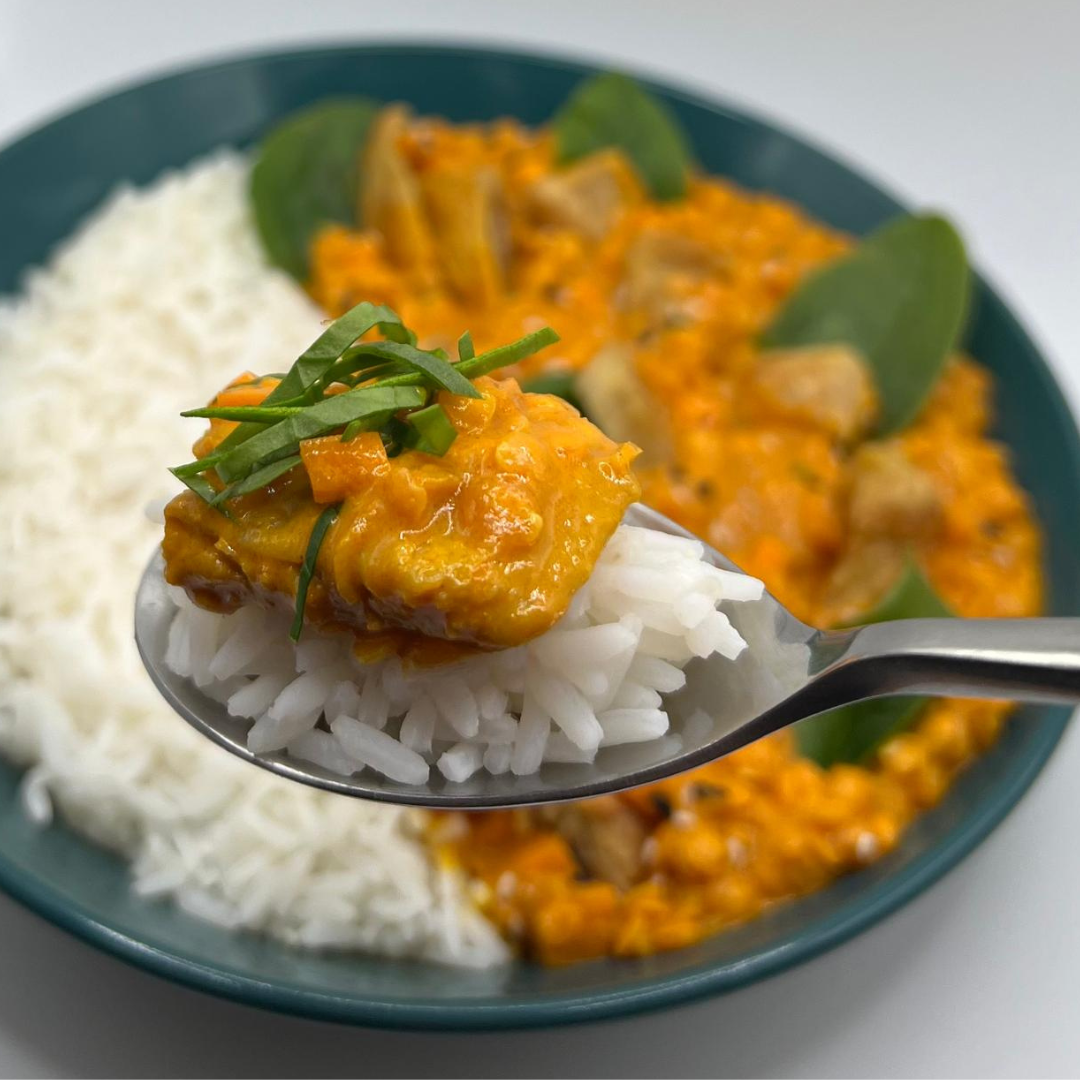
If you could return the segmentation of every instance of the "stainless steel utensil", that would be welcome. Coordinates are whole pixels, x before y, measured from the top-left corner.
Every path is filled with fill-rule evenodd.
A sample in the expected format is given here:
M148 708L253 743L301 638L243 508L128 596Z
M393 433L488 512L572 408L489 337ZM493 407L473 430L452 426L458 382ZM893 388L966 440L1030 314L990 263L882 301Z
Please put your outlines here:
M1080 702L1080 618L902 620L837 631L821 631L801 622L767 593L760 602L732 604L724 609L750 646L735 662L717 657L693 661L686 667L687 685L664 701L672 722L670 734L652 742L601 749L592 764L545 764L538 774L526 777L478 775L461 784L447 783L435 769L426 786L401 785L368 769L346 778L280 752L257 756L246 748L247 721L230 716L224 706L203 694L192 682L167 670L163 663L174 606L166 591L161 555L156 554L145 571L136 596L135 637L146 669L166 700L192 727L243 759L292 780L342 794L388 802L447 809L493 808L584 798L652 782L712 761L772 732L827 709L870 698L902 694L1014 699L1027 701ZM625 522L682 537L693 536L661 515L637 503L627 513ZM738 571L734 564L706 545L706 556L715 566Z

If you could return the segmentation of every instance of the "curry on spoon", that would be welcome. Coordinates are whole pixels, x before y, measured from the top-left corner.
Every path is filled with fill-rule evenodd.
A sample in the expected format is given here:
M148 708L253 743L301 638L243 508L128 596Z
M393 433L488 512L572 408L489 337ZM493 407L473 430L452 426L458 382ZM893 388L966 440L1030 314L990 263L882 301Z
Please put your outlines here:
M522 392L512 380L496 383L485 375L558 339L547 329L477 357L464 334L454 364L442 350L421 350L392 310L362 303L329 327L283 376L243 375L197 415L212 420L192 462L173 471L191 488L167 507L163 558L152 561L139 590L135 631L148 671L182 717L235 753L286 776L338 792L419 805L482 807L578 798L643 783L701 764L804 716L866 697L907 692L1072 698L1079 650L1059 647L1074 629L1067 619L986 624L939 619L822 634L798 621L714 550L639 504L631 465L637 448L611 440L559 398Z

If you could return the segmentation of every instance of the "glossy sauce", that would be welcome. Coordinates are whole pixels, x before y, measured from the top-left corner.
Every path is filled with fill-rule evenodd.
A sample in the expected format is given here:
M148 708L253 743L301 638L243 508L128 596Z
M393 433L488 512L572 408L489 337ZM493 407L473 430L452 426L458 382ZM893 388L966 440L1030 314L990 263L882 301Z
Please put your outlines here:
M231 521L189 491L166 507L165 576L212 610L229 611L246 602L291 602L312 528L324 505L340 502L341 510L321 547L305 613L312 624L353 630L362 656L372 659L393 650L423 663L452 657L446 643L495 649L517 645L548 630L565 610L640 488L630 468L637 449L611 441L559 397L522 393L515 382L481 378L474 384L482 395L475 399L441 393L440 400L459 435L441 458L411 450L389 459L378 433L363 433L347 445L334 435L301 444L302 464L269 487L231 503ZM233 426L217 421L196 452L208 454ZM233 403L228 391L218 399Z

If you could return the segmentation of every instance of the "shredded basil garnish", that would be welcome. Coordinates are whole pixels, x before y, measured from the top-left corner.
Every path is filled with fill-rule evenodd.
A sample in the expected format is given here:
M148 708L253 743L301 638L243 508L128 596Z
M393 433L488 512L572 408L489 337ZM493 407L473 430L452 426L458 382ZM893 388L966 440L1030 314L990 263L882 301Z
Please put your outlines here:
M338 516L340 509L340 503L326 507L318 517L312 529L299 575L296 593L295 614L290 631L290 637L294 642L299 640L303 629L304 614L309 587L315 571L318 555L327 532Z
M415 335L389 307L362 302L329 325L289 369L261 404L239 406L215 405L189 410L181 415L238 422L238 426L208 456L170 470L198 496L224 513L230 500L258 490L302 463L299 450L304 440L338 433L346 443L363 431L378 431L395 453L411 448L435 455L444 455L457 434L443 408L429 399L438 390L473 398L481 396L470 380L524 359L559 339L554 331L547 327L477 356L468 331L459 338L456 364L442 349L418 349ZM362 340L372 329L382 333L383 340Z
M457 437L457 432L441 404L435 404L410 414L405 423L407 429L403 440L406 448L438 456L445 454Z

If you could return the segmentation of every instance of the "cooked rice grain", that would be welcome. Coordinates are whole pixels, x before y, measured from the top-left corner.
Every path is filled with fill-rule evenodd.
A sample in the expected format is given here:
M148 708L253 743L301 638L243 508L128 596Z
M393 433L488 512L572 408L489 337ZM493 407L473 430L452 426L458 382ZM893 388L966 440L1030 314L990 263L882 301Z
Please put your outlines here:
M404 670L397 659L365 665L352 658L352 637L307 630L299 645L288 645L287 681L282 682L280 653L292 619L284 611L243 608L231 615L208 615L177 589L172 590L177 607L170 634L169 665L219 699L228 699L230 712L254 719L247 745L255 754L281 750L334 771L372 769L404 784L425 784L433 765L451 783L463 783L483 768L494 775L535 773L545 761L590 762L603 747L663 738L670 726L661 695L679 690L687 679L682 667L693 654L737 656L746 644L715 605L727 599L728 587L738 596L761 596L762 585L747 589L744 578L705 564L703 545L622 524L606 546L588 583L555 628L526 645L503 653L480 654L444 667ZM669 615L672 633L655 629L653 638L645 638L642 607ZM668 581L668 596L660 604L640 583L664 578ZM230 681L240 674L252 680L238 690L217 683L219 671ZM327 727L338 747L309 736ZM274 653L276 675L257 674L270 668L263 654Z

